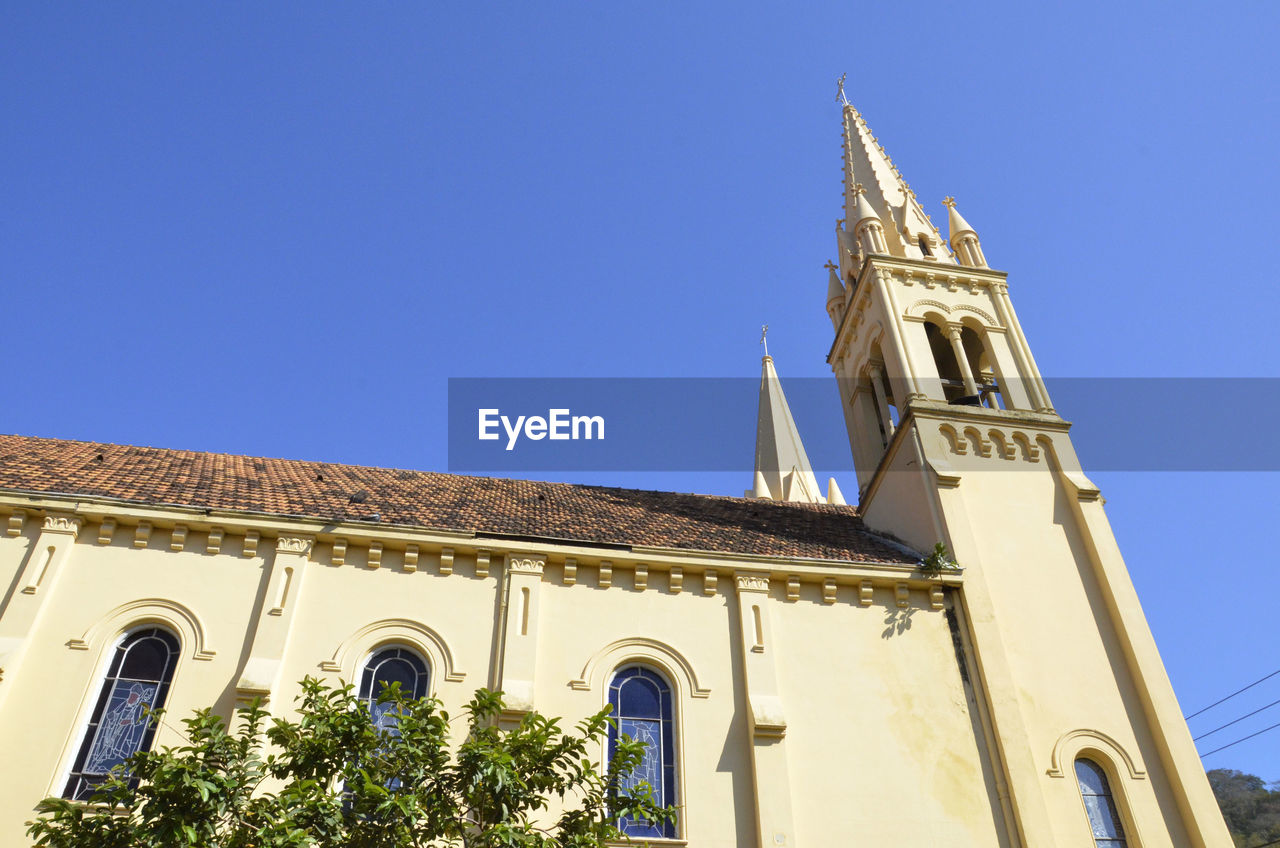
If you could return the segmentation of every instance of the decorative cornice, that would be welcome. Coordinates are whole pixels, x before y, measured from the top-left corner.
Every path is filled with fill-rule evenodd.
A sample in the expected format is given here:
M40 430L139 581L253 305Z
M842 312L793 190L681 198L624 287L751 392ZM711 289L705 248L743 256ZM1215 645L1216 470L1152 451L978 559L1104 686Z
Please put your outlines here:
M279 553L295 554L305 556L309 555L315 540L309 536L282 536L277 539L276 550Z
M540 575L544 572L545 564L545 559L531 554L508 554L506 560L506 568L508 572L533 574Z
M44 517L42 528L42 532L64 533L74 536L78 534L83 522L82 517L58 514L51 514Z
M735 575L736 581L736 585L738 592L742 592L769 593L770 581L769 575L757 573L739 573Z

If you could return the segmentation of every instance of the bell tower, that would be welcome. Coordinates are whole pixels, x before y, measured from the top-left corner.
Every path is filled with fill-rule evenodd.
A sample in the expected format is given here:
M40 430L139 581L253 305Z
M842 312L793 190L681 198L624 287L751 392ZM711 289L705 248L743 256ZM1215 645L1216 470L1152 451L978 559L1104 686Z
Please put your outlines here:
M944 239L858 111L845 101L842 105L844 216L836 225L836 261L828 263L826 308L835 334L827 360L836 375L857 474L860 512L866 525L926 553L942 542L963 570L948 603L974 662L987 716L983 730L997 766L1013 843L1029 846L1098 845L1229 846L1231 842L1105 514L1101 492L1081 471L1065 421L1055 408L1013 307L1007 273L989 267L977 233L947 197L948 239ZM1118 819L1098 825L1087 816L1076 772L1080 762L1095 764L1107 777ZM1113 826L1127 842L1107 842L1105 829Z

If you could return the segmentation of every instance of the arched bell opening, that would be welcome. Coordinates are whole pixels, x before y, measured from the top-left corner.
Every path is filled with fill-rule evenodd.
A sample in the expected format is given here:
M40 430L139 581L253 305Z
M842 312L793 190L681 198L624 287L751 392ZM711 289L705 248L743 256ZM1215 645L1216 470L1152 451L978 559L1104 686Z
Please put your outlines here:
M943 399L950 403L957 403L972 393L967 390L960 365L947 332L932 321L926 321L925 326L926 335L944 395Z
M979 400L979 405L994 409L1007 409L1007 402L1001 392L1001 383L992 354L982 334L972 326L965 325L961 328L960 335L961 344L973 379Z

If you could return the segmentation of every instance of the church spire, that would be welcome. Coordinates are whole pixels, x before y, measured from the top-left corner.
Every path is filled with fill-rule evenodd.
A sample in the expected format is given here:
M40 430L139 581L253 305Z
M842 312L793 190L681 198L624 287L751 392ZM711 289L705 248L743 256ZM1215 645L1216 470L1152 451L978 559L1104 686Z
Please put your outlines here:
M921 207L900 173L863 118L853 105L846 102L842 104L843 117L844 183L846 226L851 230L865 215L867 209L875 209L885 227L888 252L897 257L954 263L938 230Z
M948 209L950 242L952 247L961 263L969 266L983 268L988 267L979 242L977 234L972 227L961 215L956 207L956 203L953 197L947 197L944 202Z
M763 356L759 400L753 496L775 500L820 503L824 501L781 386L771 356Z

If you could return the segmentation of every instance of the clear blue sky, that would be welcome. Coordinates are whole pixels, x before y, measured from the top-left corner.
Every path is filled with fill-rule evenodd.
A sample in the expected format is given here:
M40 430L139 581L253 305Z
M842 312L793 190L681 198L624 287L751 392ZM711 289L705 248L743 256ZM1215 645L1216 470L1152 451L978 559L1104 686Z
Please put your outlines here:
M1277 31L1280 9L1273 3L1135 4L725 4L216 4L7 4L0 13L0 264L6 387L0 432L443 470L447 376L755 376L758 326L765 321L782 377L823 377L831 331L823 306L840 194L835 76L848 71L848 91L938 222L942 196L955 194L993 266L1011 272L1011 292L1041 369L1050 376L1277 377L1276 357ZM1096 477L1173 682L1187 712L1277 668L1276 473L1098 473ZM591 474L576 481L735 494L748 485L753 421L742 421L744 474ZM1248 395L1216 396L1203 385L1170 397L1167 413L1216 407L1222 440L1275 421L1251 418ZM1205 760L1280 779L1280 729ZM1194 722L1200 732L1280 697L1280 676ZM1280 720L1276 708L1207 739L1203 751ZM839 420L807 420L807 432L843 427Z

